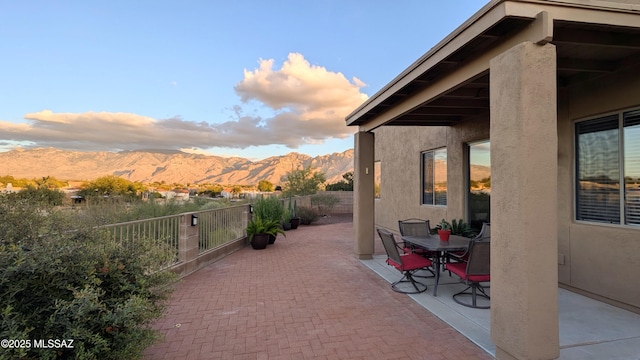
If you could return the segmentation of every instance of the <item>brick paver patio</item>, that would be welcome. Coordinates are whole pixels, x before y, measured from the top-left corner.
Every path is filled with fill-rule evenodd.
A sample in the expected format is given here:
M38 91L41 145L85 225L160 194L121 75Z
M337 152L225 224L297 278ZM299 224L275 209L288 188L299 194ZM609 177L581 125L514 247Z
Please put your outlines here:
M165 336L164 340L146 350L145 359L456 359L492 359L484 351L405 295L393 292L388 283L359 262L353 255L353 226L351 222L322 221L317 225L303 226L288 232L286 239L280 235L274 245L259 251L247 247L186 277L177 285L166 316L155 325Z

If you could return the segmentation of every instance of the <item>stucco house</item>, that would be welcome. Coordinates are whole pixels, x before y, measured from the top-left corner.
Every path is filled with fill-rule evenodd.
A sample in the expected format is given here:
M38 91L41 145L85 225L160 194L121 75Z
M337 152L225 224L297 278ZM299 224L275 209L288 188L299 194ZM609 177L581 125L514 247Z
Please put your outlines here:
M493 0L354 111L346 119L347 125L359 127L355 135L354 209L355 253L361 259L372 258L376 226L396 230L399 219L417 217L432 220L462 218L475 225L491 221L491 335L498 359L552 359L558 357L558 286L640 313L640 49L640 0L525 0L521 1Z

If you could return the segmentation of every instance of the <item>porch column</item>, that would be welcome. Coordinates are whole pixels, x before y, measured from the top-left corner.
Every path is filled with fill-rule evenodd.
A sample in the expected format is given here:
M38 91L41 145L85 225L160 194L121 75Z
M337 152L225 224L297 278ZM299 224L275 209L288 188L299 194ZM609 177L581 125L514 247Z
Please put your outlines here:
M374 249L374 171L374 134L370 132L357 132L354 136L354 202L353 206L354 228L354 248L356 256L360 259L371 259Z
M501 359L555 359L559 355L557 240L557 135L556 50L553 44L540 45L525 41L490 61L490 129L492 174L491 215L492 230L491 249L491 336L496 348L496 358Z

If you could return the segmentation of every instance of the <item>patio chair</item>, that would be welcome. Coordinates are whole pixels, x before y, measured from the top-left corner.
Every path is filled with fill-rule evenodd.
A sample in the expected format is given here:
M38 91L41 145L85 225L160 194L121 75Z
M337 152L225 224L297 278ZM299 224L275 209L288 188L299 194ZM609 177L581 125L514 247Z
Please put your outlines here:
M467 253L467 258L461 262L451 263L446 263L445 268L460 277L461 281L467 285L467 288L453 295L453 299L459 304L474 308L487 309L491 306L483 306L478 304L478 298L490 300L485 288L481 283L490 282L490 241L476 240L470 240L469 247ZM461 301L466 297L470 297L470 302Z
M431 230L429 220L418 219L416 218L410 218L412 219L399 220L398 223L399 229L401 236L431 236ZM412 252L416 253L432 258L437 255L436 253L413 247L405 242L404 247L405 252Z
M394 267L404 275L401 279L391 284L391 287L394 291L407 294L414 294L423 292L427 290L427 285L415 280L414 273L420 270L428 270L432 265L431 260L414 253L408 253L400 254L399 248L397 247L394 235L390 232L386 230L378 228L377 231L383 243L387 256L387 264ZM410 283L415 290L404 290L397 286L402 283Z
M490 241L491 237L491 228L490 223L483 223L481 231L475 236L470 240L477 241ZM452 261L450 260L461 262L459 261L464 261L468 259L468 250L466 251L456 252L452 252L448 254L448 261Z

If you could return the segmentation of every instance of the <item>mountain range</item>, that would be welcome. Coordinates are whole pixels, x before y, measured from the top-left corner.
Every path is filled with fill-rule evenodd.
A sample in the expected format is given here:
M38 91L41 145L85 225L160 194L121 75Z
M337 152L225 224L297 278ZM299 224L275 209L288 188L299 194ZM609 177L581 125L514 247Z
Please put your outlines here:
M39 148L35 149L16 149L0 153L0 175L10 175L16 178L26 178L30 179L51 176L59 180L92 180L105 175L115 175L131 181L139 181L145 183L158 182L186 184L220 184L255 185L261 180L267 180L276 185L281 184L281 179L287 172L309 166L316 171L321 171L326 175L327 183L333 183L342 180L342 174L353 170L354 150L350 149L343 152L313 157L294 152L281 156L276 156L257 161L236 157L223 157L211 155L194 154L177 151L158 151L88 152L70 151L51 148Z

